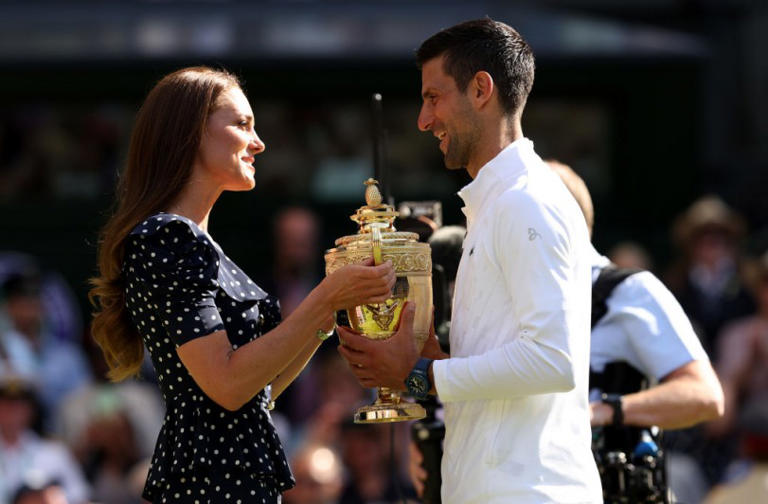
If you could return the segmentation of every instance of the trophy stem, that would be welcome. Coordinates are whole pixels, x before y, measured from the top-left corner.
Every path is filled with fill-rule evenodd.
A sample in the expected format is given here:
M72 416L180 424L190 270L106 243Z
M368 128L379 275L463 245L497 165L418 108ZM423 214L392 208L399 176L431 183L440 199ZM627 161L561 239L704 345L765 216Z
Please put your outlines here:
M373 404L359 408L355 413L353 422L362 424L369 423L387 423L414 420L422 419L426 416L426 412L422 406L416 403L407 402L402 400L399 393L386 387L379 387L377 390L377 399Z

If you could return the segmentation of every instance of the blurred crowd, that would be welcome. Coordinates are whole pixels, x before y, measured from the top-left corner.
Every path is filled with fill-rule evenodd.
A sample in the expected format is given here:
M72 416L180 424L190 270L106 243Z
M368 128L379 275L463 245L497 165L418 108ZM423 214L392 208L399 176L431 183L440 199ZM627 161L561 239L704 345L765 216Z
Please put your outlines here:
M0 503L138 503L163 411L151 367L145 365L141 380L115 384L106 382L100 353L90 340L78 306L66 280L28 255L7 251L0 254ZM744 220L720 198L709 195L696 201L674 221L670 235L679 254L671 265L655 273L663 277L683 305L718 372L726 397L726 415L718 421L667 435L672 485L706 502L732 502L732 486L765 480L768 464L768 253L757 232L750 233ZM361 388L338 354L333 339L326 342L298 380L278 399L273 417L290 459L298 485L283 496L287 504L416 502L406 471L410 426L406 424L356 425L350 420L356 407L373 401L373 391ZM286 207L276 214L273 224L274 264L251 274L266 290L278 296L286 316L322 277L322 217L305 207ZM624 242L613 247L610 258L619 266L657 270L651 255L640 243ZM426 227L419 232L425 239L434 229Z

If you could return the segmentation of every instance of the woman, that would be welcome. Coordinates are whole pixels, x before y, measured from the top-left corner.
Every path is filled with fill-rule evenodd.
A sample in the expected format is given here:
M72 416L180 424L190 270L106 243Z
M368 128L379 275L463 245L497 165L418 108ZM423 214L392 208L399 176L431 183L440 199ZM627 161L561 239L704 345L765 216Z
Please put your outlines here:
M293 485L293 479L266 407L292 382L332 328L334 311L359 304L381 302L387 298L396 278L391 265L350 265L325 278L282 324L278 305L229 259L207 232L209 213L221 192L249 190L254 187L254 157L266 148L253 129L253 112L236 79L228 73L203 67L186 68L166 76L151 90L136 119L125 169L118 185L116 211L102 231L99 254L100 276L92 280L91 300L96 307L92 334L103 350L113 380L120 380L138 373L145 345L149 350L167 410L143 494L149 502L279 502L280 493Z

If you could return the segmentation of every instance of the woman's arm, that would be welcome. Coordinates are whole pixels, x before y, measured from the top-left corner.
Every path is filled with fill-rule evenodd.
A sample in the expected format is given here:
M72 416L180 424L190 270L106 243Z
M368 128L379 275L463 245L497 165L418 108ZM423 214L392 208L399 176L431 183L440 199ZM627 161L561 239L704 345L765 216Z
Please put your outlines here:
M213 400L226 409L233 411L238 409L252 398L269 383L273 383L277 395L282 392L301 370L319 345L317 330L327 328L329 319L335 311L362 304L381 302L388 298L396 277L390 262L378 266L356 265L347 266L326 277L286 319L274 329L234 351L224 331L217 331L207 336L194 339L178 347L177 352L183 364L203 391Z
M275 400L296 378L306 366L322 342L319 338L315 338L307 342L294 360L278 375L272 383L272 399Z

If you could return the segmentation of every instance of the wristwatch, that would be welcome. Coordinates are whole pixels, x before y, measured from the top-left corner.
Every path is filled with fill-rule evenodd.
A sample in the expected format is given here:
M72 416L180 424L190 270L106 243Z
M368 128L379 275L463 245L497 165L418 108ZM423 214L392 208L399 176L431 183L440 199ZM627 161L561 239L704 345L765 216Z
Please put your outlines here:
M603 393L601 397L601 402L608 404L612 407L613 411L613 417L611 425L617 427L623 425L623 420L622 397L620 394L608 393Z
M432 363L434 359L420 358L406 379L405 383L408 393L417 400L423 400L428 396L431 388L431 384L428 373L429 367Z

